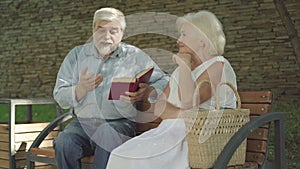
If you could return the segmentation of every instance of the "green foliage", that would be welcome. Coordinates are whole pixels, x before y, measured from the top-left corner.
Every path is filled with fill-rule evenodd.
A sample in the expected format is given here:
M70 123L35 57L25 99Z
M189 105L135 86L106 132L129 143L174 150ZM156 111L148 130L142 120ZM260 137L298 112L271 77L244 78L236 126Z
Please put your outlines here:
M285 127L284 131L285 135L285 144L287 164L288 168L300 168L300 161L299 163L300 155L299 156L300 148L300 124L299 126L300 118L300 108L297 104L287 103L277 103L275 102L272 109L273 112L284 112L285 114L285 119L284 123ZM276 146L271 138L270 146L269 147L269 152L270 158L274 158L274 146ZM270 134L270 135L272 139L274 135L273 129Z
M48 121L52 121L56 116L56 106L54 105L33 105L32 108L32 113L33 121L37 121L41 122ZM15 121L18 122L27 121L28 117L28 111L29 107L24 105L19 105L21 106L16 106L16 110ZM7 123L8 121L10 112L9 107L7 104L0 104L0 114L1 112L0 121L2 123Z

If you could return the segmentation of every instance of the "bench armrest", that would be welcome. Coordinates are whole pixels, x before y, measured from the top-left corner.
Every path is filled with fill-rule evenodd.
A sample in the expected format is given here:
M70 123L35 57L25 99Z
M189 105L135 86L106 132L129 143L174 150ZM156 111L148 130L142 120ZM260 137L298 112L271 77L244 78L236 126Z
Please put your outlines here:
M42 142L52 130L62 123L74 117L73 116L72 111L71 110L70 112L69 112L62 114L56 118L43 129L40 133L35 139L31 145L29 149L30 150L31 148L35 148L39 147Z
M226 167L235 151L240 145L248 136L251 132L263 125L267 123L275 121L274 122L274 128L275 136L274 134L275 154L275 160L272 162L264 162L264 163L261 168L266 168L281 169L285 168L285 151L284 153L285 146L284 139L285 141L284 134L284 113L280 112L272 112L265 114L258 117L250 121L237 131L234 135L225 146L223 150L219 156L218 157L215 164L214 169L226 169Z

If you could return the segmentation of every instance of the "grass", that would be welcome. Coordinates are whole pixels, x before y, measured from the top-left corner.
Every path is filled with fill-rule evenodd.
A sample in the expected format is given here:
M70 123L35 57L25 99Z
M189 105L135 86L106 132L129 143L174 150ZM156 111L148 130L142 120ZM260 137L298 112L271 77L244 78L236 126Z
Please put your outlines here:
M300 163L299 158L300 160L300 153L299 155L300 149L300 124L299 126L300 118L300 108L296 103L292 104L284 103L277 103L275 102L272 109L273 112L284 112L285 114L285 123L284 121L285 129L284 128L285 136L285 149L286 161L288 169L300 168ZM270 153L271 159L274 155L274 144L271 140ZM274 135L273 130L270 135L271 135L271 137Z
M54 105L33 105L32 108L32 113L33 121L43 122L48 121L52 121L56 116L56 106ZM15 120L16 122L20 122L27 121L28 119L28 106L22 105L18 105L20 106L16 106L16 116ZM1 113L0 119L0 123L7 123L9 118L9 106L6 104L0 104L0 115Z
M278 103L274 103L272 111L275 112L285 112L285 132L286 160L288 169L300 168L300 153L299 155L300 149L300 124L299 126L300 118L300 107L296 104ZM33 105L32 107L33 117L33 121L51 121L55 118L56 114L56 107L53 105ZM26 106L16 106L16 121L26 121L27 117L28 107ZM0 123L7 123L9 118L9 107L6 105L0 104L0 112L1 114L0 119ZM271 140L269 148L270 158L272 159L274 156L274 144L272 140ZM270 132L271 138L274 134L273 131Z

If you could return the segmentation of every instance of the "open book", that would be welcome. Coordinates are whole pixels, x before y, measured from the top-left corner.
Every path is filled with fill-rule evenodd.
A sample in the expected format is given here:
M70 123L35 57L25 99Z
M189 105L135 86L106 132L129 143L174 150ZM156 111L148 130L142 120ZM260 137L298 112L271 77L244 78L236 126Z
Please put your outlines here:
M137 91L140 83L147 83L149 80L152 74L154 68L152 66L148 68L139 73L135 78L121 77L123 78L115 78L112 80L112 84L110 90L109 96L109 100L119 100L121 94L123 96L126 91L133 92Z

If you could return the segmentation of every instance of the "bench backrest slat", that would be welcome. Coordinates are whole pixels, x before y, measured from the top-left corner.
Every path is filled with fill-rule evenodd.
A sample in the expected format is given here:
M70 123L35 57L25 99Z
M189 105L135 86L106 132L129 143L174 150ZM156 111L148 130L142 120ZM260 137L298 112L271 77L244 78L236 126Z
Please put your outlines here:
M270 124L265 124L251 133L248 137L247 139L246 160L248 162L254 162L260 165L262 165L266 158L267 158L267 154L269 141L269 134ZM260 91L256 92L239 92L241 99L242 104L242 108L249 108L250 110L250 118L251 120L263 114L269 113L271 110L271 106L273 99L272 92L268 91Z

